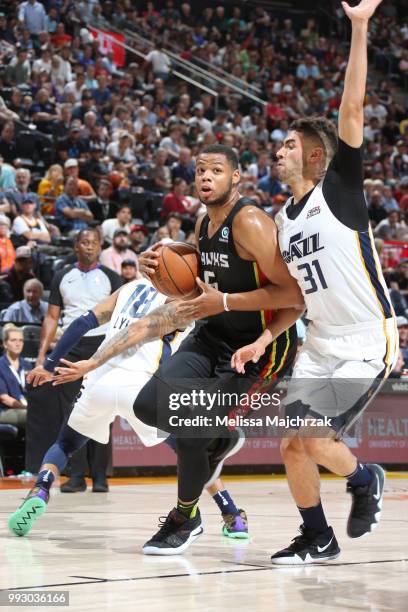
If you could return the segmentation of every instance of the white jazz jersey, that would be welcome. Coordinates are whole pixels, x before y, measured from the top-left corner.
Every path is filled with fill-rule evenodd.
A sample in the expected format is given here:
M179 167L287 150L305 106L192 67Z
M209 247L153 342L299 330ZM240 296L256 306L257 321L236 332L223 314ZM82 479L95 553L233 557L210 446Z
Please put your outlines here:
M307 318L311 320L313 326L329 330L334 327L352 325L371 322L374 328L378 325L384 327L384 320L394 317L394 313L375 247L371 229L364 231L354 231L339 221L331 211L323 195L323 181L316 186L300 214L293 220L289 219L286 212L291 198L275 218L279 233L279 244L281 252L291 274L297 281L303 294L307 310Z
M128 326L133 322L147 315L166 302L167 297L159 293L147 279L133 280L123 287L120 291L102 347L123 328ZM109 365L134 372L145 372L152 375L163 360L174 352L192 328L191 327L182 332L176 332L163 338L146 343L139 347L132 347L108 361Z
M126 419L145 445L150 446L161 443L169 435L143 423L134 415L133 406L134 401L143 387L148 382L160 363L177 350L181 342L191 330L191 326L184 331L172 334L160 340L151 341L138 348L132 348L110 360L99 368L93 371L85 378L81 392L77 398L68 421L68 425L80 433L101 443L108 443L111 425L116 416ZM135 280L124 286L120 291L104 343L114 337L119 331L166 302L166 296L159 294L148 280Z

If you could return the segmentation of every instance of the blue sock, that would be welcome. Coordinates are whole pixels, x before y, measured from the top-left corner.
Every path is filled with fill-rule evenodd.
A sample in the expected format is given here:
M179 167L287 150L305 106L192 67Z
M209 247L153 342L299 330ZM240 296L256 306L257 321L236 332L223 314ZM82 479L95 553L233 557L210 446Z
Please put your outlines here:
M372 479L372 474L364 464L357 462L357 466L355 471L351 474L346 477L351 487L361 487L369 485Z
M298 507L300 513L302 517L304 526L309 529L312 529L320 533L325 531L328 527L328 526L324 512L321 502L316 506L305 508Z
M40 486L48 491L49 491L55 479L55 477L52 471L50 470L43 470L38 474L36 482L36 486Z
M230 514L235 515L239 514L239 512L227 490L223 490L216 493L213 497L214 500L218 506L222 514Z
M46 453L43 459L42 464L51 464L55 465L60 473L63 471L68 461L69 457L64 450L60 443L58 441L52 445Z

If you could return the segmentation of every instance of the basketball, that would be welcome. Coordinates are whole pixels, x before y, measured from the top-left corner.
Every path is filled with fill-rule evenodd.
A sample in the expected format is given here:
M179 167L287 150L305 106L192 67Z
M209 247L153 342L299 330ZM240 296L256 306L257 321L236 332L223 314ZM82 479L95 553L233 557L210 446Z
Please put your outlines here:
M195 247L186 243L176 242L162 247L158 261L158 267L154 275L151 276L151 281L158 291L170 297L177 297L193 295L197 292L196 278L199 272L199 253Z

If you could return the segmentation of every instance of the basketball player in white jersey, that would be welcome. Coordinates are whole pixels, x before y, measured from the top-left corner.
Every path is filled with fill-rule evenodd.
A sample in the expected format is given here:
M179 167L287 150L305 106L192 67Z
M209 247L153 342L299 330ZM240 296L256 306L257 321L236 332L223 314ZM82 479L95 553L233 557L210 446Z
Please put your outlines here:
M68 421L61 429L57 440L44 456L36 483L22 504L9 518L9 528L15 535L27 535L35 521L46 510L52 484L64 468L70 456L91 438L103 444L109 442L110 426L117 415L125 418L147 447L163 442L168 434L160 434L155 428L147 426L135 417L133 410L134 398L164 360L176 351L182 340L192 330L192 324L183 331L177 331L164 335L154 332L149 334L144 328L136 340L151 340L146 343L126 347L123 351L89 374L84 382ZM100 354L116 340L118 333L136 322L144 322L143 317L152 317L168 299L157 291L147 279L130 282L86 314L74 320L44 364L31 372L28 381L36 386L53 379L53 370L60 360L80 339L89 330L110 321L105 340L99 348ZM234 538L248 538L247 520L244 510L237 510L240 520L232 519L232 508L237 508L219 479L209 490L220 509L224 520L223 535ZM82 378L86 371L81 370L77 376L67 367L67 374L77 379ZM79 371L85 362L77 362L75 366ZM172 321L167 327L168 332L174 329ZM174 449L175 444L168 443Z
M303 293L309 324L307 337L294 368L287 408L288 416L331 416L331 426L322 437L303 437L302 433L312 436L311 432L298 431L283 440L281 448L290 489L303 520L300 533L289 546L273 555L272 562L276 564L307 564L336 558L341 553L332 529L328 526L321 503L318 464L347 479L347 489L352 495L352 505L346 532L354 539L371 532L378 523L381 512L385 475L380 465L360 463L340 438L359 417L390 372L397 355L398 340L394 314L375 248L363 192L363 174L362 153L364 120L363 109L367 71L367 23L382 0L363 0L354 8L343 2L343 7L352 24L352 40L339 116L338 141L334 126L324 118L308 118L295 121L277 155L279 178L291 187L293 195L276 218L282 255ZM258 359L269 342L268 331L257 342L238 351L232 359L241 373L245 362Z

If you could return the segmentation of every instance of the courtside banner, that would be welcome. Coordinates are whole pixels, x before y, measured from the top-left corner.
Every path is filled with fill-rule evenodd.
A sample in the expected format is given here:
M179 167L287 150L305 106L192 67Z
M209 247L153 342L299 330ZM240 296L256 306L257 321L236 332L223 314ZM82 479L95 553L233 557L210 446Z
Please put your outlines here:
M114 55L114 62L118 68L125 66L126 52L122 45L125 41L125 37L110 31L97 31L90 29L93 36L99 43L99 49L101 53L105 55L110 51L113 51Z

